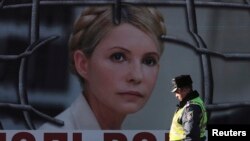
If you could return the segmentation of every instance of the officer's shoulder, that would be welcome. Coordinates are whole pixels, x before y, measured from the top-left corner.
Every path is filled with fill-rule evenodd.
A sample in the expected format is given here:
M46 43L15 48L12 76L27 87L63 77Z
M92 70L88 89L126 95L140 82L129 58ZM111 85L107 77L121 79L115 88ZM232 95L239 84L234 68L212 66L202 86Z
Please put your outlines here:
M191 103L193 102L188 101L186 105L186 109L191 111L194 110L201 110L201 107L197 104Z

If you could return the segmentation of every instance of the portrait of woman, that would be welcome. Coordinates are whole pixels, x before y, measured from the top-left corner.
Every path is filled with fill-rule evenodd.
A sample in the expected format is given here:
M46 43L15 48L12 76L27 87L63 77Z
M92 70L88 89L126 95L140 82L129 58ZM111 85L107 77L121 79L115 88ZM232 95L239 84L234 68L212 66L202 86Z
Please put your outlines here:
M122 129L122 124L127 115L134 113L142 109L150 97L155 85L160 67L159 62L163 49L163 41L160 40L160 36L166 34L164 21L160 13L155 9L151 7L142 7L122 4L121 11L121 22L117 25L113 23L112 16L112 7L89 7L84 9L80 16L75 22L69 42L70 64L73 72L79 78L82 88L82 92L79 92L79 97L72 103L70 107L57 116L56 118L64 121L64 126L58 126L50 123L46 123L39 128L40 130L59 129L75 130L90 129L105 129L109 130L116 129Z

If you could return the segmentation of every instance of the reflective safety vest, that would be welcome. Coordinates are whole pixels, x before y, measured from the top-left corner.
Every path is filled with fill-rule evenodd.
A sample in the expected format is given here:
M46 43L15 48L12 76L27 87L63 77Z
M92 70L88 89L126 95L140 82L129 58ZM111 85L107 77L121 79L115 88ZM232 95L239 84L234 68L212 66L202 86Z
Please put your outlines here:
M188 104L186 104L186 105L178 110L175 114L173 118L171 127L169 135L170 139L170 141L175 141L182 140L186 138L185 132L183 127L178 121L178 119L181 119L183 114L184 109L186 108ZM200 120L200 126L199 124L200 130L200 138L201 138L205 136L205 132L207 120L207 116L205 108L203 102L199 97L196 98L189 101L189 104L195 104L200 106L202 110L202 116Z

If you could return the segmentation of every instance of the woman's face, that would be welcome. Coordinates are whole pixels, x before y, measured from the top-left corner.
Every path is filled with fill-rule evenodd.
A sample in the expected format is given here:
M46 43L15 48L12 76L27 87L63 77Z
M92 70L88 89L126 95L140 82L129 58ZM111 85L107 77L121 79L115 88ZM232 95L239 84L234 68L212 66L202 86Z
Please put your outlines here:
M87 59L87 66L85 79L87 99L89 100L90 105L95 104L102 108L110 110L117 113L126 114L135 112L141 109L150 96L155 85L159 69L159 64L160 54L157 45L151 37L132 25L128 24L122 24L112 29L98 44L91 57Z

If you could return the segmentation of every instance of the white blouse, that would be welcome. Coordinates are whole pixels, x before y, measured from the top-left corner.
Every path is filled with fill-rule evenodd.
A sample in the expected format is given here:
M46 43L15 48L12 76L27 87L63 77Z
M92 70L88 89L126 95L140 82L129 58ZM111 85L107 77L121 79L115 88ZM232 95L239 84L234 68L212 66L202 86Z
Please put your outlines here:
M84 130L82 129L91 130L99 130L101 129L93 112L90 107L85 98L81 93L77 98L71 105L71 106L61 113L54 118L56 118L64 121L64 126L60 126L50 123L46 123L41 126L38 130Z

